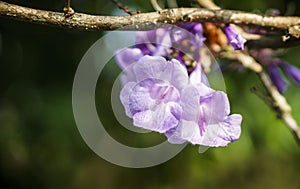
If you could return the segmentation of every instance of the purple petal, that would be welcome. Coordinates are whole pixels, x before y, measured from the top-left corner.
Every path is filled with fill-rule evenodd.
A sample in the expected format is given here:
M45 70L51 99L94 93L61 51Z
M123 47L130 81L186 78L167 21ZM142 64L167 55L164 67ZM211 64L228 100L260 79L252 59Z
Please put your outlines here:
M197 33L202 35L203 31L203 28L201 24L199 23L193 22L195 23L191 22L193 23L188 23L178 24L178 26L194 34L198 34Z
M197 65L191 73L189 79L189 83L192 84L200 84L202 81L202 71L201 66L202 65L198 64Z
M199 126L196 122L183 120L180 122L179 126L165 133L170 143L180 144L186 141L191 142L189 143L196 144L206 146L215 147L226 146L228 143L236 141L240 136L241 131L240 126L242 119L240 115L235 114L226 118L224 122L221 122L217 124L213 124L209 126L206 132L202 134Z
M191 43L194 47L194 49L198 49L202 47L203 47L204 42L206 39L206 38L199 34L195 34L194 38L192 40L191 38Z
M132 92L133 87L137 84L134 82L128 82L122 89L120 95L120 99L125 109L125 112L128 117L132 118L132 114L130 110L129 101L129 96Z
M171 47L172 46L171 41L169 34L169 30L166 28L161 28L157 29L145 32L137 32L136 37L136 41L137 47L141 49L144 55L158 55L165 56L167 52Z
M139 60L138 63L133 66L133 69L136 76L137 81L140 81L149 78L153 78L160 79L161 74L164 70L168 62L162 57L160 56L150 56L146 55Z
M143 55L140 49L136 48L123 48L125 49L118 50L116 53L116 59L119 66L123 69L124 69L128 66L138 61Z
M195 122L191 121L181 120L180 124L175 128L177 129L172 129L164 134L167 136L169 142L175 144L181 144L187 141L193 144L195 144L199 143L198 140L201 136L199 134L199 128L197 124Z
M225 33L227 37L229 42L234 49L235 50L243 50L244 48L244 44L246 41L241 35L237 33L235 29L228 25L228 26L225 27Z
M281 65L288 76L289 75L299 86L300 84L300 72L299 68L296 67L287 63L285 63Z
M197 122L199 114L200 114L200 97L202 96L206 96L212 93L214 91L213 90L202 83L198 84L200 85L192 85L185 87L181 93L181 104L183 109L182 118L183 119L190 121L194 121Z
M178 89L180 90L184 88L184 87L188 85L188 75L186 67L181 64L178 60L174 59L172 59L170 63L171 64L167 64L167 67L164 74L162 75L167 76L170 78L170 83ZM167 78L162 77L165 79Z
M203 84L199 85L191 85L187 87L182 91L181 104L183 112L181 121L178 127L165 133L171 143L180 143L187 141L193 144L196 144L208 146L226 146L230 142L232 142L238 139L240 135L240 126L242 118L240 115L235 115L227 116L230 112L229 102L226 93L219 91L215 91Z
M166 56L168 52L168 51L172 46L171 39L169 33L169 31L167 31L164 29L157 29L157 40L155 44L157 48L153 54L153 55L162 56Z
M161 80L155 79L145 79L134 86L131 90L128 99L128 105L131 115L133 115L134 125L143 128L163 133L169 129L174 127L178 125L181 115L182 110L179 104L180 95L178 90L170 85L170 84Z
M174 102L169 102L167 103L162 103L158 105L153 109L145 110L147 111L143 111L136 113L133 117L135 127L136 126L146 129L162 133L164 133L169 130L177 126L178 125L181 113L181 108L179 104Z
M225 119L225 120L226 121L215 124L209 125L207 131L201 141L201 145L214 147L225 146L229 143L232 142L236 141L240 136L241 131L240 126L242 119L241 115L235 114L233 114Z
M178 43L184 39L188 36L188 32L182 29L178 28L174 27L176 28L173 28L170 32L171 41L175 43Z
M287 89L288 86L286 82L283 78L283 77L277 67L277 66L272 65L268 67L268 71L270 75L270 77L273 83L280 93L284 93Z
M224 117L227 117L230 112L230 107L229 102L227 96L224 92L218 91L217 91L208 95L200 97L200 104L204 115L203 115L206 121L206 124L213 124L221 122L224 120Z
M207 78L205 74L202 69L200 64L197 64L197 65L191 73L189 77L189 83L192 84L198 84L203 83L207 86L209 87L210 86Z
M170 62L166 61L163 57L157 56L148 56L146 55L140 59L136 65L134 65L133 69L136 76L136 79L139 81L149 78L161 79L170 83L174 86L180 90L188 84L188 77L186 68L182 65L178 61L174 59Z

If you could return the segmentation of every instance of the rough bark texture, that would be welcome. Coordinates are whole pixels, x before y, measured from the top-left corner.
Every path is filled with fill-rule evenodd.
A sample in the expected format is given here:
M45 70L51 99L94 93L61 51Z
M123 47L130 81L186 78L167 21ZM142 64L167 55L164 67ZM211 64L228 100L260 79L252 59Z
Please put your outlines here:
M221 9L217 10L194 8L182 8L166 9L158 12L144 13L128 16L99 16L77 13L67 18L64 13L41 10L34 9L11 4L1 1L0 2L0 16L4 18L8 18L40 24L72 29L89 31L102 30L110 30L119 29L125 27L129 30L144 29L149 29L155 27L160 23L170 23L170 24L182 22L202 22L207 21L217 23L231 23L239 25L252 25L272 29L287 30L292 35L298 38L300 35L300 17L274 17L259 15L259 14L228 10Z

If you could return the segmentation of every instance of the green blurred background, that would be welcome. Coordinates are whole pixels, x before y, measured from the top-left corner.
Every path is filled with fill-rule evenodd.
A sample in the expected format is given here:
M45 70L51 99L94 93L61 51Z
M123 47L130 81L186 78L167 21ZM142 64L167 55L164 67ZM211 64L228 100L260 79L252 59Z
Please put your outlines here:
M0 188L108 188L144 188L149 189L156 188L160 189L179 188L203 188L207 189L216 188L251 188L296 189L300 188L300 149L297 145L292 135L281 121L277 119L275 115L258 97L249 91L252 86L261 87L260 83L255 74L245 71L241 73L229 72L224 74L228 94L231 102L232 112L243 114L242 134L241 139L225 148L212 148L200 155L196 146L189 145L178 155L166 163L154 167L141 169L130 169L117 166L103 160L90 150L81 137L75 123L72 110L72 84L76 69L82 57L89 47L102 36L105 32L84 32L72 31L36 25L0 18ZM113 115L110 105L110 94L112 85L120 70L113 61L105 67L99 79L98 87L96 92L99 116L110 134L119 141L132 146L149 145L164 139L158 134L151 134L150 138L143 138L149 136L129 132L120 126ZM250 0L240 1L232 0L222 1L218 0L218 4L225 8L236 9L254 12L263 13L269 8L275 8L286 14L300 15L300 1L268 0ZM76 11L94 14L110 15L121 13L110 1L96 0L72 0L72 6ZM7 1L17 4L42 9L61 11L64 5L63 0L45 0L41 1L29 0ZM286 95L293 108L293 114L300 124L300 88L291 83ZM290 63L300 66L299 48L292 48L284 52L281 56ZM121 1L133 9L139 9L144 12L153 10L149 1ZM190 6L190 1L179 1L180 6Z

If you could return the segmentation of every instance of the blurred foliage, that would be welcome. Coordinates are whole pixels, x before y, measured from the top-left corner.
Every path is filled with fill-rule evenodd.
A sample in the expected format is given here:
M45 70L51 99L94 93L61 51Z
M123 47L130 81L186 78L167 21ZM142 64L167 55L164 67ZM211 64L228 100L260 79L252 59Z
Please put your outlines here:
M232 112L240 113L244 116L241 139L225 148L212 148L200 155L196 146L189 145L178 155L171 160L158 166L142 169L131 169L119 167L107 162L99 157L85 144L78 131L72 114L72 83L77 66L87 49L105 33L101 32L79 32L29 24L0 18L0 188L75 188L144 188L148 189L191 188L230 188L259 189L268 188L279 189L286 188L293 189L300 188L300 151L291 134L285 126L265 104L257 96L250 92L250 86L262 87L256 75L246 70L241 73L227 71L224 75L228 94L231 102ZM141 142L146 145L150 145L163 139L161 135L155 133L146 138L142 135L130 132L121 127L115 118L110 106L110 94L113 83L120 70L113 61L105 67L99 79L96 95L99 116L110 134L123 143L139 147ZM299 1L293 0L286 1L282 0L272 1L249 0L240 2L234 0L220 1L216 2L226 8L264 13L268 8L277 8L284 14L299 15ZM111 2L98 0L72 0L72 7L79 12L108 15L113 14L121 14ZM35 8L60 11L64 5L63 0L25 1L18 0L12 1L6 1ZM300 103L299 98L300 88L292 83L286 95L293 108L293 114L300 123ZM299 48L293 48L285 51L283 55L284 59L295 65L300 66L299 59ZM146 11L153 11L149 1L141 1L135 0L128 2L122 1L131 8ZM190 2L181 0L179 6L189 6Z

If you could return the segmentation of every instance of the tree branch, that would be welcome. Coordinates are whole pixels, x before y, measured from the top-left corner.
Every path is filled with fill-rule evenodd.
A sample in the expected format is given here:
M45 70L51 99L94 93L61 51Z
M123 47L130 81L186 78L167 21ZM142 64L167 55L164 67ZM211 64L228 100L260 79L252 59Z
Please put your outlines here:
M239 25L252 25L265 28L272 30L276 29L281 30L288 30L290 34L296 37L300 37L300 17L275 17L259 15L259 14L228 10L214 10L194 8L181 8L167 9L157 12L145 13L129 16L99 16L77 13L69 17L65 17L64 13L33 9L11 4L1 1L0 2L0 16L4 18L16 19L17 20L58 27L79 30L91 31L108 30L112 30L127 27L126 30L149 29L153 28L161 23L170 23L170 24L186 22L203 22L226 23L231 23Z
M294 135L297 142L300 146L300 128L291 113L291 108L286 99L283 95L282 96L274 85L273 85L271 80L268 74L266 74L262 67L259 63L255 61L255 59L248 55L242 52L238 51L233 52L229 51L231 52L226 52L221 54L221 56L231 59L237 60L243 64L243 66L251 70L256 73L259 77L267 92L272 101L271 104L267 103L276 112L278 117L283 120L286 125L289 129Z
M263 36L265 37L261 37L258 39L249 40L246 42L246 46L250 48L260 49L263 48L270 48L275 49L282 48L286 48L298 46L300 45L300 39L298 38L292 37L289 39L285 41L283 41L281 37L271 37Z
M129 8L118 1L116 0L111 0L118 8L122 10L126 13L130 15L132 15L136 14L136 13L130 10L129 9Z

